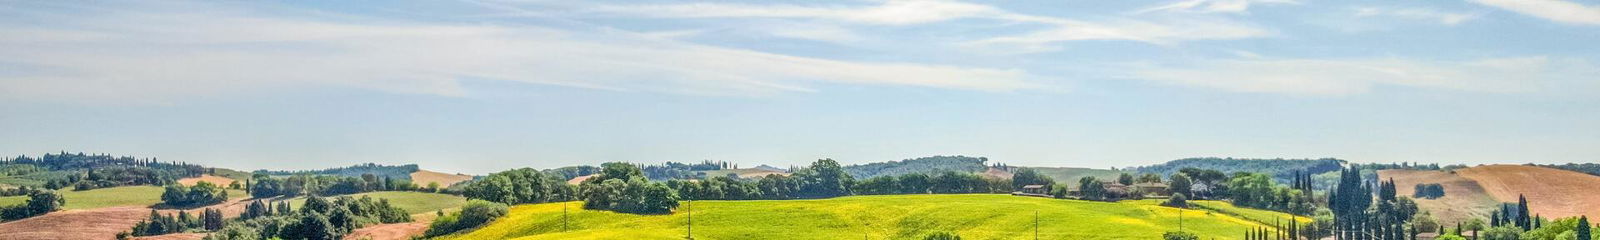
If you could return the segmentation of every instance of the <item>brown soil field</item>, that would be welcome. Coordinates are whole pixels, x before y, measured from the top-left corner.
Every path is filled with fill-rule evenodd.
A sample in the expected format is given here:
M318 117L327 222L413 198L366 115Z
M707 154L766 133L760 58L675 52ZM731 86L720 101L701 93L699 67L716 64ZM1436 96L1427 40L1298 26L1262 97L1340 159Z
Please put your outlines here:
M1014 173L995 168L992 167L979 174L986 177L998 179L1011 179L1014 177Z
M420 236L427 230L429 223L423 222L412 222L408 223L404 223L382 224L364 227L356 230L345 236L344 239L351 240L359 240L363 239L374 240L400 240L409 239L413 236Z
M138 222L147 218L152 208L135 206L126 206L91 209L58 211L43 215L10 222L0 223L0 239L37 239L41 240L58 239L114 239L116 233L130 230ZM159 214L175 214L181 210L193 213L206 208L220 208L226 217L237 217L252 199L234 198L226 202L210 206L185 209L158 209ZM159 238L140 238L143 239L200 239L196 237L180 234L153 236Z
M586 180L595 176L596 175L590 174L592 175L588 175L575 177L566 181L568 184L577 185L581 184L584 180Z
M115 234L119 232L128 231L133 225L149 216L150 208L140 207L112 207L86 210L70 210L54 212L48 214L0 224L0 239L34 239L39 240L62 239L115 239Z
M1581 216L1600 217L1600 177L1571 171L1542 167L1515 165L1489 165L1457 170L1458 174L1479 183L1489 195L1506 202L1516 202L1519 194L1527 196L1531 212L1553 219L1562 217Z
M460 174L452 174L423 170L419 170L410 174L413 183L420 187L426 187L431 182L436 182L442 188L448 187L453 184L473 179L473 176Z
M1416 184L1441 184L1444 188L1446 193L1443 197L1436 199L1428 199L1414 198L1420 208L1429 212L1442 223L1451 223L1474 218L1486 218L1498 205L1499 201L1489 194L1475 181L1458 175L1443 171L1411 170L1382 170L1377 173L1381 180L1393 179L1396 183L1397 193L1402 196L1413 196Z
M138 237L129 238L135 240L200 240L204 238L208 234L202 233L177 233L171 234L152 236Z
M187 178L178 180L179 183L186 186L192 186L196 184L201 181L209 182L216 185L225 187L236 180L224 177L209 175L203 175L199 177Z

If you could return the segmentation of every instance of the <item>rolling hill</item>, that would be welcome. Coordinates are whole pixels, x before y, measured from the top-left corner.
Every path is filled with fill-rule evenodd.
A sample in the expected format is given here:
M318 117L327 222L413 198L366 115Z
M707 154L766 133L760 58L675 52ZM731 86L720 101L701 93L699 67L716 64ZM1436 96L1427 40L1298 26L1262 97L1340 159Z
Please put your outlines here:
M1519 194L1527 196L1532 212L1551 218L1585 215L1590 216L1600 216L1600 193L1594 186L1600 186L1600 177L1577 172L1544 167L1517 165L1487 165L1449 171L1383 170L1378 172L1380 179L1395 179L1400 194L1410 196L1414 191L1414 185L1421 183L1437 183L1443 185L1446 193L1443 197L1433 200L1417 199L1419 207L1432 213L1443 222L1451 222L1469 217L1486 217L1502 202L1517 202Z
M441 188L450 186L457 183L472 180L474 177L470 175L458 174L452 174L423 170L418 170L409 174L410 179L416 184L421 187L426 187L430 183L437 183Z
M1039 237L1045 239L1157 239L1163 232L1177 230L1179 209L1157 206L1154 201L1098 202L986 194L958 195L900 195L858 196L811 200L694 201L693 216L695 239L913 239L938 231L949 231L970 239L1033 239L1035 212L1039 215ZM520 205L513 207L509 215L475 231L447 236L442 239L683 239L689 219L689 207L687 203L670 215L640 215L584 210L579 202ZM1201 210L1183 210L1185 228L1205 239L1237 239L1247 230L1261 225L1256 222L1229 215ZM568 211L570 231L562 232L563 211Z

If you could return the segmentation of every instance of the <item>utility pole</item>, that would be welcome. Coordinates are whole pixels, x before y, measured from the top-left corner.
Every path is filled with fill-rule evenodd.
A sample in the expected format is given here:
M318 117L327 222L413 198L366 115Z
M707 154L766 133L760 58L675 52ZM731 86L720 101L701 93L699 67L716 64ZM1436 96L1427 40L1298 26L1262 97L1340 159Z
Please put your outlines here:
M1182 209L1178 209L1179 230L1179 232L1183 232L1183 227L1184 229L1183 222L1183 213Z
M1039 230L1039 211L1035 210L1035 220L1034 229L1035 227L1034 236L1034 240L1038 240Z
M568 213L568 202L563 202L563 232L569 231L568 222L569 222Z
M689 200L688 201L688 209L687 213L688 217L687 225L688 231L688 235L687 239L693 240L692 233L692 212L693 200L691 199Z

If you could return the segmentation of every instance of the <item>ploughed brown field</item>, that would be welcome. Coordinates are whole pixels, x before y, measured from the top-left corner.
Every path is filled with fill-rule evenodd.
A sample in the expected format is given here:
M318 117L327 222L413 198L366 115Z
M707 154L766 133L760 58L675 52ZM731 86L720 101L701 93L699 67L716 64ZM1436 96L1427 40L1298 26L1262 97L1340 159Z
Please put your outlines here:
M420 187L426 187L431 182L437 182L441 188L447 187L453 184L465 181L471 180L473 177L469 175L452 174L423 170L419 170L410 174L413 183Z
M1455 170L1454 173L1445 171L1390 170L1378 171L1380 179L1395 179L1399 194L1409 196L1413 194L1415 185L1421 183L1440 183L1445 189L1445 196L1435 200L1417 199L1419 207L1430 212L1442 222L1446 223L1486 217L1502 202L1517 202L1519 194L1527 196L1532 212L1548 218L1580 216L1600 217L1600 177L1572 171L1534 166L1512 165L1487 165Z
M1516 165L1489 165L1458 170L1458 174L1477 181L1489 195L1506 202L1516 202L1519 193L1527 197L1531 211L1551 219L1563 217L1580 216L1600 217L1600 177L1572 171L1541 167Z
M1397 194L1404 196L1413 196L1417 184L1430 184L1437 183L1442 185L1445 191L1445 195L1437 199L1414 198L1420 208L1429 212L1440 222L1445 223L1463 222L1473 218L1487 218L1497 207L1498 200L1487 193L1476 181L1445 171L1413 170L1382 170L1377 172L1381 180L1393 179L1397 187Z
M202 181L209 182L215 185L221 186L225 187L237 180L224 177L217 176L211 175L202 175L199 177L186 178L178 180L178 183L185 186L192 186Z

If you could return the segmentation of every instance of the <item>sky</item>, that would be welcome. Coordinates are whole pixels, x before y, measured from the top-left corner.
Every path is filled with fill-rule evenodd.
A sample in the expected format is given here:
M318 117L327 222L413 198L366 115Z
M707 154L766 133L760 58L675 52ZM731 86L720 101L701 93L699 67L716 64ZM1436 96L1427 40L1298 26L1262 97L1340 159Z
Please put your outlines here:
M362 163L419 164L425 169L480 174L521 167L546 168L617 161L649 163L713 160L786 167L828 157L850 165L937 155L983 156L1008 165L1106 168L1147 165L1185 157L1340 158L1355 162L1494 163L1600 162L1600 1L1548 0L1382 1L1257 0L1061 1L509 1L108 1L102 2L0 1L0 155L33 155L64 151L147 157L240 169L317 169Z

